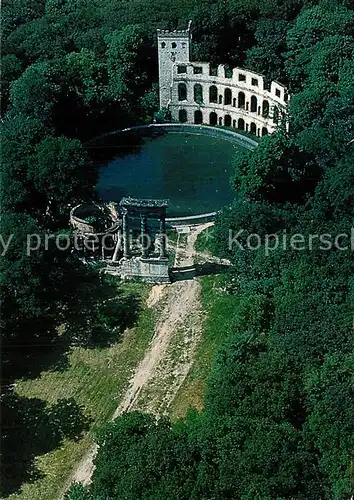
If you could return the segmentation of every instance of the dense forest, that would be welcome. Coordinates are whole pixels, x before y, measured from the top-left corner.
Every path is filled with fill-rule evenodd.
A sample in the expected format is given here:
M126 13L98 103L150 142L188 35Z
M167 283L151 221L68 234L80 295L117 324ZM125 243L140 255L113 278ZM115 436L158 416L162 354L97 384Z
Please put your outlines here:
M219 328L225 340L212 366L202 413L192 412L176 423L139 413L125 414L98 432L99 453L91 487L73 486L67 495L67 500L160 499L258 499L349 500L354 494L354 325L353 320L354 264L353 205L354 189L354 6L350 0L307 1L299 0L177 0L171 3L163 0L7 0L2 7L2 86L1 241L10 243L0 262L2 351L2 496L14 492L13 475L23 481L31 475L32 460L38 451L59 444L61 439L77 437L86 427L85 419L74 400L60 400L54 408L14 394L12 384L18 376L34 377L44 362L61 363L57 348L84 343L100 343L112 329L121 330L134 315L138 304L93 268L84 265L71 253L58 251L53 244L27 256L25 235L68 232L68 210L72 205L93 197L98 174L85 148L85 141L100 133L151 121L158 108L156 28L185 27L189 19L193 19L193 57L201 60L247 67L286 84L290 92L289 113L290 128L265 137L254 151L235 156L232 184L236 194L234 204L221 212L215 226L214 253L232 260L234 267L227 277L226 292L234 297L234 314L227 329ZM249 252L228 244L229 231L243 229L242 242L251 234L300 234L352 235L347 251L332 247L323 252L316 239L313 247L302 251L278 249L266 253L264 245ZM113 296L117 297L108 311L105 300L98 303L93 298ZM41 436L38 422L44 422L51 438ZM38 449L26 444L30 427Z

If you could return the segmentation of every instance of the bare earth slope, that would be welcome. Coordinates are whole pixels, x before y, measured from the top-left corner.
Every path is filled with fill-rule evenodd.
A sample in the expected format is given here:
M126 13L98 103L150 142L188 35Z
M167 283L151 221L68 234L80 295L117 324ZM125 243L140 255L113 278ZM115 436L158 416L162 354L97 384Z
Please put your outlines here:
M156 414L163 414L172 402L179 388L182 384L192 364L194 353L202 332L202 314L200 300L200 282L194 278L184 280L186 270L192 272L195 258L195 244L198 234L212 224L208 223L194 228L182 230L184 238L179 238L176 250L174 268L175 282L170 285L157 285L153 287L147 302L148 307L158 307L159 317L151 344L144 357L136 369L129 386L113 416L113 419L122 413L128 411L139 410ZM98 446L94 446L78 465L65 489L74 481L89 484L94 469L93 460Z

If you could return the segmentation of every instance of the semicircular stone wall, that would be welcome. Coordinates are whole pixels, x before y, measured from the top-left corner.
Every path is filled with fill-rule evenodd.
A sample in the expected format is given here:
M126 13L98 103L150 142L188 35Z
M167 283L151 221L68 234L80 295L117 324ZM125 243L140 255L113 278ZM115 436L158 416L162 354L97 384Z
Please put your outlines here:
M158 30L159 83L160 87L160 108L166 107L170 111L172 120L176 122L185 123L219 125L231 127L261 136L274 132L286 113L286 109L289 96L285 87L278 82L274 81L268 84L263 76L254 72L240 68L235 68L227 73L224 65L219 65L217 71L213 71L209 63L201 62L191 62L189 58L190 34L189 30L177 31Z

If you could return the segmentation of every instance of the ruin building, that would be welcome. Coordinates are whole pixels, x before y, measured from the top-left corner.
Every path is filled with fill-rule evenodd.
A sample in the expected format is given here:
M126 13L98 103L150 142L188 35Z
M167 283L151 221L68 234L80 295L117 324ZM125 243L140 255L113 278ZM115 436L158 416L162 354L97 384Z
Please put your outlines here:
M286 115L286 109L289 96L285 87L277 81L267 82L264 76L254 72L237 67L228 72L224 65L219 65L215 72L208 62L190 61L191 31L191 20L187 29L177 31L157 30L158 46L159 90L160 109L167 108L174 122L197 124L205 124L226 126L252 133L260 137L275 131L282 117Z
M168 200L153 199L137 199L129 197L123 197L119 204L111 203L107 204L91 203L85 203L72 208L70 215L70 224L73 230L74 248L84 260L98 260L105 263L105 272L119 276L124 279L140 278L150 283L170 283L169 260L167 252L166 223L166 211L168 204Z

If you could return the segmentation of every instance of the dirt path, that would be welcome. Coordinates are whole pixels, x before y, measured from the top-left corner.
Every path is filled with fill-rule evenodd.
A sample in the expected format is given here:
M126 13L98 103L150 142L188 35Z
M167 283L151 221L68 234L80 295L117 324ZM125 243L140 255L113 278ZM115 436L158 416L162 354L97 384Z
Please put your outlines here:
M153 287L147 302L147 307L157 307L159 316L151 344L144 357L136 369L129 386L119 406L115 411L112 420L125 411L139 410L161 415L166 412L187 375L192 363L195 350L202 331L200 296L200 282L189 275L190 279L184 279L183 269L193 270L195 254L195 244L198 234L211 225L211 222L194 228L182 228L177 243L174 265L176 281L170 285L157 285ZM82 460L68 483L68 487L74 481L89 484L94 470L93 459L97 452L96 444Z

